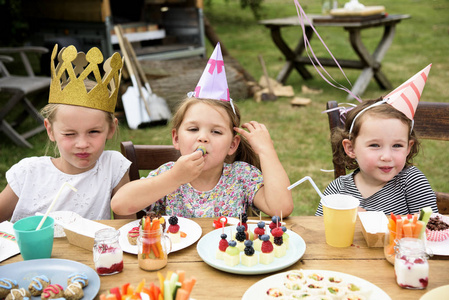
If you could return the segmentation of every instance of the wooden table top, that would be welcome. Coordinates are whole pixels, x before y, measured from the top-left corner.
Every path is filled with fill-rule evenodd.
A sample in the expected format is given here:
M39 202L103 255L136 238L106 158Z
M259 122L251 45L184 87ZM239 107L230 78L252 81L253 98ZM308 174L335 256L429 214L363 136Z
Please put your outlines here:
M303 20L305 26L310 26L309 19L313 24L315 26L346 27L352 27L357 28L362 27L383 26L390 23L395 22L400 22L401 20L410 18L412 16L405 14L395 14L386 16L382 18L373 19L367 18L366 19L360 18L356 18L352 21L348 21L344 22L337 17L334 18L330 17L323 17L323 15L311 14L307 14L308 20L306 19ZM269 27L274 26L278 27L293 26L301 26L301 23L297 15L293 16L280 18L261 20L257 23ZM319 19L320 22L314 22L314 19ZM346 21L349 18L345 18Z
M368 248L361 231L360 221L357 221L353 246L346 248L335 248L326 244L325 240L323 218L312 216L298 216L285 219L288 228L302 237L306 243L306 252L299 261L288 268L271 274L255 275L238 275L220 271L204 263L198 254L196 248L196 243L182 250L169 254L169 260L168 265L160 271L165 275L167 271L185 270L187 278L193 276L198 279L191 296L195 299L226 299L241 299L246 290L256 282L268 276L289 270L300 269L337 271L359 277L373 283L383 290L393 299L405 299L409 300L418 299L428 291L437 287L448 284L447 270L449 269L449 260L445 257L434 257L429 260L430 269L429 280L429 287L425 290L408 290L400 288L396 283L393 266L384 259L383 248ZM159 285L157 273L141 270L138 265L136 255L124 253L124 269L122 273L110 276L100 276L101 284L100 293L104 293L113 287L120 286L128 281L135 286L145 277L147 283L154 282ZM94 268L92 252L70 244L66 238L57 238L54 242L52 258L74 260ZM202 236L213 230L212 219L208 218L192 219L202 227ZM132 220L107 220L99 222L118 228L126 224ZM3 261L0 265L22 261L20 254ZM218 247L218 239L217 244L210 247Z

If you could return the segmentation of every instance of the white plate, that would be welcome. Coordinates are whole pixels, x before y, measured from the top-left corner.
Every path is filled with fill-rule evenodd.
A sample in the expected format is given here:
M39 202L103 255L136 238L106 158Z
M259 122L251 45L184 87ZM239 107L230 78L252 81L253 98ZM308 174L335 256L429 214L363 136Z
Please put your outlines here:
M447 296L449 292L449 285L444 285L446 286L441 286L437 288L431 290L424 294L420 299L421 300L442 300L447 299Z
M92 268L78 262L64 259L37 259L33 260L30 260L18 262L6 265L0 267L0 273L4 277L11 279L17 280L19 287L23 287L27 290L33 276L44 275L50 279L52 284L60 284L65 289L67 286L67 282L68 276L74 273L84 273L88 278L89 284L83 289L84 295L84 299L94 299L98 293L100 286L100 279L97 273ZM41 297L31 297L31 299L41 299Z
M391 298L381 289L375 285L361 278L351 275L343 273L333 271L317 270L302 270L305 272L316 272L326 276L336 275L340 277L344 280L354 283L364 288L371 290L371 296L366 300L391 300ZM242 298L242 300L264 299L267 290L272 287L279 287L283 286L283 280L287 272L277 274L273 275L260 280L251 286L245 293Z
M178 225L180 226L180 230L188 235L184 238L181 238L181 242L172 244L172 252L178 251L187 247L191 245L197 241L201 237L202 231L201 227L195 222L189 219L181 217L177 217L178 219ZM119 230L120 232L119 242L122 249L125 252L137 255L138 252L137 245L131 245L128 240L127 235L130 230L134 227L136 227L139 225L140 219L139 219L123 225ZM168 228L169 224L168 222L169 216L164 216L165 220L167 222L166 231Z
M289 248L287 251L285 256L280 258L275 258L273 263L266 265L260 263L251 267L247 267L241 264L231 267L225 264L223 260L216 259L216 252L222 232L222 228L212 231L201 238L197 245L197 249L198 253L205 263L213 267L220 270L231 273L247 275L262 274L278 271L288 267L297 262L305 252L306 249L306 245L303 239L297 234L292 231L288 230L287 233L289 236ZM230 228L232 228L232 232L236 233L236 226L231 227L225 227L225 232L228 236L228 241L230 236ZM249 230L253 231L256 225L249 225Z

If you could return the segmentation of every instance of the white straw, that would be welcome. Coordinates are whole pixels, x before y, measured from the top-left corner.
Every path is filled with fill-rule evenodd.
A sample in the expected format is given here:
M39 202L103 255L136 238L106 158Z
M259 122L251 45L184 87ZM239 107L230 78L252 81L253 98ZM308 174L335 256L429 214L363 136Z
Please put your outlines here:
M299 180L290 186L289 185L288 190L290 190L307 180L310 182L318 194L322 202L324 197L324 196L318 188L311 177L309 176L305 176L305 177Z
M36 230L39 230L42 226L49 214L56 202L65 186L67 186L73 190L75 192L77 192L77 189L69 184L70 183L65 182L61 187L46 212L41 221L37 227Z

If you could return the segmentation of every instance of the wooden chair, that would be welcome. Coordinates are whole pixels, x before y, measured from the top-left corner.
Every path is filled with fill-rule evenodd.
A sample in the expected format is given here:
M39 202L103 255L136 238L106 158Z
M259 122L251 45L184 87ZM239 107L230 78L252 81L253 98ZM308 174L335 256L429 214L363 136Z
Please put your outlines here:
M449 103L424 102L420 102L417 109L414 120L415 120L414 129L419 139L428 139L449 141ZM449 214L449 193L436 192L438 210L442 214ZM338 109L328 112L329 125L331 134L335 127L343 128L343 124L340 120L340 114ZM347 173L344 165L334 163L334 177L336 178ZM327 110L339 107L336 101L328 101L326 108Z
M144 171L144 170L148 171L156 169L163 164L170 161L176 161L180 156L180 152L171 145L135 145L130 141L125 141L120 144L122 153L127 159L131 161L131 165L129 171L130 181L141 179L140 170ZM136 214L138 219L146 215L145 211L141 211Z
M139 171L142 170L153 170L157 168L161 165L167 162L172 161L176 161L180 156L180 152L171 145L135 145L130 141L121 142L121 152L126 158L132 162L129 172L130 179L131 181L140 179L141 177Z
M2 94L9 95L9 99L5 105L0 110L0 131L2 131L15 143L20 146L32 148L32 145L26 140L30 137L46 129L43 124L43 118L36 109L33 104L28 98L29 95L49 90L50 82L50 77L35 76L34 72L29 59L28 55L32 53L40 55L49 51L45 48L41 47L20 47L18 48L0 48L0 90ZM22 66L26 75L15 75L6 68L5 63L11 63L15 59L11 55L20 56ZM34 118L40 125L24 133L19 133L16 128L25 120L28 115ZM12 124L5 119L19 105L23 106L22 111ZM19 73L16 69L14 73Z

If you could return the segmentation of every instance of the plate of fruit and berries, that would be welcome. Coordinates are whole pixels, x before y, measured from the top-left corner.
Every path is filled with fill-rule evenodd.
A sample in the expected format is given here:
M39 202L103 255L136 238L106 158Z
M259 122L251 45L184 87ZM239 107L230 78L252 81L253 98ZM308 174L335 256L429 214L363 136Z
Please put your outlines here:
M125 252L137 255L138 251L137 246L137 238L139 234L139 230L142 226L142 223L149 222L153 218L158 218L163 226L162 225L163 230L170 238L172 242L172 252L178 251L191 245L197 241L202 235L202 230L199 224L189 219L175 216L157 216L153 214L144 217L141 219L135 220L126 224L119 228L120 234L119 242L122 249Z
M257 224L251 224L223 227L210 232L202 237L197 244L197 251L204 262L213 267L222 271L237 274L249 275L270 273L284 269L296 263L303 255L306 249L305 241L297 234L293 231L287 230L285 226L280 226L279 222L271 222L271 224L261 221ZM279 225L270 226L276 223Z

